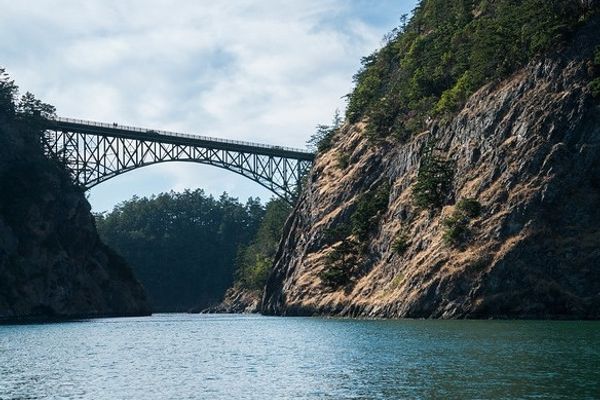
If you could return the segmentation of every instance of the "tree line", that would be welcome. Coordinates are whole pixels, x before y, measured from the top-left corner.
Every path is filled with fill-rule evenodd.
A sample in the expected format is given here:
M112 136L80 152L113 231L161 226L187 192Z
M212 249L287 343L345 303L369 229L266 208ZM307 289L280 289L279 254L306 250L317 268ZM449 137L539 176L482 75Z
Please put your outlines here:
M225 193L218 198L208 195L202 189L190 191L162 193L151 197L133 198L117 205L111 212L96 215L98 231L105 242L123 256L130 264L145 288L156 312L186 311L193 308L204 308L219 302L226 290L237 280L238 284L252 288L260 286L270 271L273 254L278 241L281 227L291 208L283 200L272 200L263 206L258 198L251 198L244 204Z

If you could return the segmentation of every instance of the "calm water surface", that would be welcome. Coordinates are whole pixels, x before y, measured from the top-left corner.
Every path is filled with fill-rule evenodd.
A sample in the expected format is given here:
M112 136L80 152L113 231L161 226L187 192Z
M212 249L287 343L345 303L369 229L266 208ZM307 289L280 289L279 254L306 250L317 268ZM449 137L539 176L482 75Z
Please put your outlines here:
M56 324L0 326L0 399L366 399L600 399L600 323L590 322L402 321L365 321L307 318L275 318L255 316L197 315L171 314L142 318L108 319Z

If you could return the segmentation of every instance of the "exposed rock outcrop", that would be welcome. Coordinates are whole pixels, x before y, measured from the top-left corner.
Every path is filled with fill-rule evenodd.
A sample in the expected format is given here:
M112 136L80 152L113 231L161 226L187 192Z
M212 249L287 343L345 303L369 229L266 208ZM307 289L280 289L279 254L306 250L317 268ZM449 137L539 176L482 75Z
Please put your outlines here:
M484 87L472 96L462 111L449 121L432 121L428 130L402 144L388 142L372 144L365 137L363 124L344 126L332 148L319 156L309 177L307 187L285 229L273 272L265 289L262 310L266 314L297 315L326 314L373 317L492 318L600 318L600 107L589 91L591 49L600 44L599 26L592 22L574 41L570 48L534 61L507 80ZM341 242L328 242L328 230L349 219L361 194L383 182L390 182L391 188L388 205L378 221L349 283L338 287L326 286L321 278L332 258L328 257ZM453 187L445 206L437 213L415 208L412 192L425 142L435 142L439 153L454 161ZM443 221L455 211L458 199L475 198L482 206L482 214L469 222L470 239L459 245L450 245L443 238L445 230ZM403 252L395 251L392 243L401 233L409 240ZM339 154L349 155L346 169L338 164Z
M82 191L72 184L66 172L56 163L45 158L41 153L38 136L25 123L0 115L0 253L0 321L25 321L43 319L138 315L148 315L150 311L143 288L134 277L130 269L120 257L99 240L89 205Z

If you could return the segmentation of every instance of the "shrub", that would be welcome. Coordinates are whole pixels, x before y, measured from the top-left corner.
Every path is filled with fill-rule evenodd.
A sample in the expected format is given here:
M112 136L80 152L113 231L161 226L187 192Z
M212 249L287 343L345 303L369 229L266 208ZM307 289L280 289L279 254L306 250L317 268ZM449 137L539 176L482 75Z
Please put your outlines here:
M463 243L468 237L470 232L468 226L469 221L468 217L459 213L455 213L442 221L446 229L443 236L444 241L448 244L452 244L457 245Z
M594 53L594 58L593 60L594 64L599 65L600 65L600 46L597 46Z
M457 245L464 243L469 237L471 233L469 226L471 220L480 216L482 209L481 204L476 199L468 198L466 199L462 199L457 203L456 208L452 215L444 219L442 222L445 227L445 231L443 237L444 241L448 244Z
M389 200L390 185L386 182L381 184L375 189L361 195L358 200L356 207L350 218L350 224L346 223L340 223L331 226L324 232L325 240L330 243L341 240L345 238L351 234L355 234L360 241L366 239L373 227L377 225L378 219L387 207Z
M481 204L476 199L470 198L462 199L457 203L457 210L461 213L465 215L470 218L475 218L480 216L481 210Z
M348 167L349 163L350 157L348 154L344 153L339 153L337 156L337 164L340 169L345 169Z
M393 243L392 244L392 249L395 253L400 255L404 254L410 245L409 239L407 235L405 233L401 233L396 236L396 237Z

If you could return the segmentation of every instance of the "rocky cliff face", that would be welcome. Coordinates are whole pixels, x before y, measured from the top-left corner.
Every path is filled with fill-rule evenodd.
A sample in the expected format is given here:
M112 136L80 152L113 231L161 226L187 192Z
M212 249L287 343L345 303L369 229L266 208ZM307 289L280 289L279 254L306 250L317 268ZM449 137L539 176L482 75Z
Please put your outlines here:
M448 121L431 121L428 130L402 144L387 142L372 144L365 137L363 123L344 127L337 136L334 147L319 156L310 175L308 185L286 227L273 272L265 290L262 309L267 314L297 315L316 314L374 317L477 318L600 318L600 107L590 94L589 81L598 74L590 64L591 50L599 44L598 24L590 24L574 41L570 48L534 61L507 80L484 87L474 94L461 112ZM374 221L370 236L359 256L340 260L352 263L350 280L338 286L327 285L322 278L332 262L331 253L348 251L343 244L353 237L331 241L331 230L350 219L362 194L382 184L387 181L391 187L388 203ZM426 143L434 143L438 153L453 161L452 188L442 209L436 212L415 207L413 189ZM455 213L459 199L476 199L481 205L481 214L468 220L464 230L469 233L459 244L443 239L448 229L443 222ZM339 162L341 154L347 154L348 165ZM393 245L401 237L401 246Z
M73 186L65 172L57 165L44 158L25 124L12 121L3 115L0 119L0 215L0 321L24 321L33 319L138 315L150 314L144 291L122 259L100 241L97 235L89 204L81 191Z

